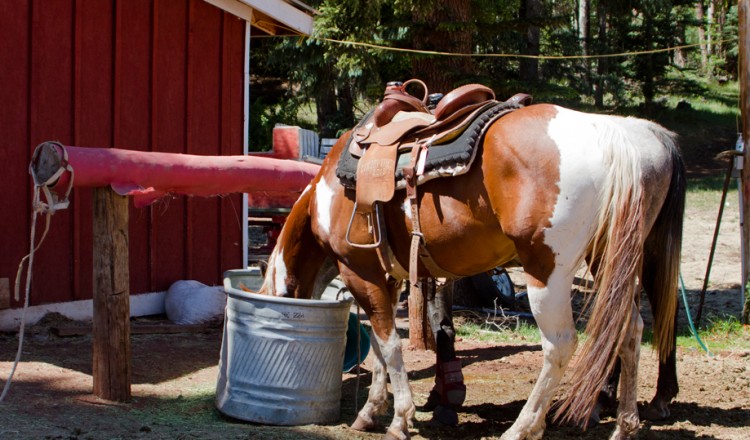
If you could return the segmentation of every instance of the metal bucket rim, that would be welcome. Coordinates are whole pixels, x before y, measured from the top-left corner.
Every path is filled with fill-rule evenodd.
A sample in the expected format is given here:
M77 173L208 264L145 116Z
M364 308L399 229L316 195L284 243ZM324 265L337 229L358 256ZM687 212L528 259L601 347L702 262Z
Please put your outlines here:
M284 305L295 306L322 308L349 307L353 301L352 297L339 300L309 299L292 298L275 296L263 295L238 289L232 286L231 281L232 277L249 275L255 271L240 269L229 270L224 273L224 291L230 296L240 299Z

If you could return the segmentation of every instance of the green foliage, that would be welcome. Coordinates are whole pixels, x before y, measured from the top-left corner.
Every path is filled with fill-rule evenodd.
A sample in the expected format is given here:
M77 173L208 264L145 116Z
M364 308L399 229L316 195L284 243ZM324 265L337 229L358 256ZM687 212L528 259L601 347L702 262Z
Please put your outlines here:
M531 324L525 321L520 321L517 323L506 324L498 326L490 317L483 322L475 319L463 320L457 317L454 321L457 337L470 339L487 342L508 343L539 343L541 339L538 328L535 324Z
M251 95L253 112L261 106L274 107L253 118L267 125L277 122L297 123L299 112L312 107L316 113L316 128L323 136L332 136L349 127L381 98L385 82L412 78L412 63L422 55L348 45L342 42L361 42L396 48L413 48L415 35L425 31L471 32L472 51L478 54L518 54L524 52L524 34L532 28L539 28L542 55L582 55L583 47L578 28L578 0L538 0L543 6L542 16L532 21L518 18L524 0L501 2L489 0L472 0L472 16L470 22L452 21L425 23L423 19L432 9L444 6L436 0L308 0L309 4L317 9L313 38L302 37L254 39L251 62L253 75L278 77L288 81L287 93L274 99ZM713 18L697 21L694 0L589 0L589 35L586 40L589 54L605 54L644 51L698 42L698 27L703 26L712 40L707 69L703 70L700 52L697 48L685 50L597 59L546 59L539 62L541 84L520 83L519 59L502 57L476 57L472 59L473 73L459 78L457 83L477 82L489 85L502 97L521 91L533 93L537 102L554 102L576 107L590 108L595 104L602 110L638 108L639 115L659 119L665 107L677 104L663 98L676 81L674 71L715 77L724 80L736 78L737 58L737 7L730 2L717 2ZM444 47L433 47L439 51L449 51Z

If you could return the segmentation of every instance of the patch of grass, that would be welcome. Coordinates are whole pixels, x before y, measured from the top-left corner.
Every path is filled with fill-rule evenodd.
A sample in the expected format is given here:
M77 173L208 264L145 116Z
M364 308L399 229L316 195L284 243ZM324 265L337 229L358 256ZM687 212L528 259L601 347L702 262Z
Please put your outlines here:
M535 324L524 321L520 321L517 326L513 323L506 323L499 327L477 319L464 319L456 318L455 323L457 336L466 339L484 342L491 342L501 344L537 344L541 341L538 328ZM732 350L750 350L750 326L741 324L737 317L729 316L727 317L709 317L708 324L698 330L699 336L712 352ZM692 335L688 327L681 329L677 337L677 345L684 348L702 350L696 339ZM653 335L651 328L646 328L643 333L642 342L643 346L650 349L652 347ZM578 332L579 345L585 341L586 337L581 328Z
M456 332L458 337L485 342L508 343L540 343L540 337L538 327L535 325L522 320L516 323L514 319L497 325L473 319L469 320L463 319L455 319Z
M698 335L711 352L734 350L750 350L750 326L741 324L739 320L733 316L728 316L724 317L710 317L707 324L698 329ZM687 326L679 330L677 337L677 346L695 350L702 351L702 348ZM653 335L651 329L645 329L642 340L644 346L652 347Z
M718 212L720 202L725 178L724 176L709 176L705 177L688 179L687 186L686 207L695 208L712 212ZM730 182L726 199L726 203L737 203L737 181L733 178Z
M140 419L152 425L175 426L196 426L219 425L223 422L214 407L215 389L211 388L197 390L192 393L162 400L159 404L149 408L136 410L134 412L139 415Z
M710 351L741 350L750 350L750 326L742 325L736 317L730 316L729 317L709 318L708 324L698 330L699 335ZM700 349L700 346L692 335L688 334L678 336L678 346Z

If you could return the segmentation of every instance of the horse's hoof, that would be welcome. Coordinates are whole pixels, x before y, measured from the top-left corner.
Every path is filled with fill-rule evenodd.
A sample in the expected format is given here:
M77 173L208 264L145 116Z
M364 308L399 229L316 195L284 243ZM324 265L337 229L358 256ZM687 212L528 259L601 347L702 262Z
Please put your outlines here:
M430 424L436 427L442 427L446 426L451 427L456 427L458 424L458 417L457 413L453 408L445 406L440 405L435 408L433 413L433 417Z
M350 428L357 431L371 431L378 430L379 426L377 422L363 418L360 414Z
M662 420L668 418L671 414L669 408L668 403L661 400L654 400L649 404L644 407L640 410L640 418L646 420L653 421Z
M637 429L635 432L627 433L629 434L624 433L618 429L610 436L609 440L635 440L637 437Z
M381 440L408 440L410 437L408 431L407 432L403 432L392 430L394 429L389 429L382 438Z
M582 422L580 427L584 430L590 429L596 426L600 423L601 419L601 413L603 410L601 403L597 402L590 416L586 421Z

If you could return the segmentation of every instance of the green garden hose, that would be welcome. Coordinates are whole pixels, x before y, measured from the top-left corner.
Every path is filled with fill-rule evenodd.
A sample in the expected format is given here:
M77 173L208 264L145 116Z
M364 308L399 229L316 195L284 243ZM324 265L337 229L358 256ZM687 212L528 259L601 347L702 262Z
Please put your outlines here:
M691 332L694 337L702 349L710 356L712 356L712 354L701 339L695 327L694 326L687 300L686 292L683 279L681 272L679 276L680 282L680 288L682 296L688 322Z

